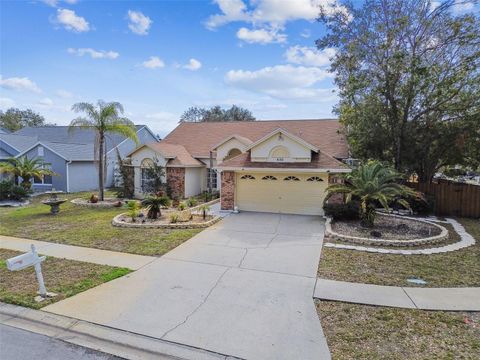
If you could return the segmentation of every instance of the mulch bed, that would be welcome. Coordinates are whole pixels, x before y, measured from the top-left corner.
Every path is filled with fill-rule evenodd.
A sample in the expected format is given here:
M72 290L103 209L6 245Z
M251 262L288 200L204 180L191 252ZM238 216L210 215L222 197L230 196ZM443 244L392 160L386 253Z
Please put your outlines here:
M439 235L441 231L438 227L427 223L408 219L382 215L378 215L375 220L374 227L372 228L366 228L361 226L360 221L356 220L352 221L340 221L332 222L332 230L340 234L352 236L369 238L374 237L370 234L373 231L381 233L381 239L400 240L412 240Z

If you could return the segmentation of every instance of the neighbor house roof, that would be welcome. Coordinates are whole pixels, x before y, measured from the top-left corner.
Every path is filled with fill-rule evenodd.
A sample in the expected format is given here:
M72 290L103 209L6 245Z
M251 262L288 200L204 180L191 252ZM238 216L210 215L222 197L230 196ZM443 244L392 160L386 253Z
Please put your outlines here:
M1 127L0 128L0 134L10 134L11 132L11 131L5 128Z
M161 154L164 158L170 159L167 164L168 166L191 167L204 166L204 164L198 160L192 157L183 145L164 143L163 141L158 143L149 143L144 145Z
M16 135L32 136L37 138L40 141L83 144L94 144L97 132L93 129L83 129L79 128L69 131L69 126L44 126L42 127L26 127L19 130L14 133ZM107 151L112 149L126 139L126 137L122 135L114 133L107 133L105 142ZM137 131L146 126L144 125L136 125Z
M33 136L21 136L13 134L0 134L0 140L1 140L18 151L19 152L21 152L25 150L33 145L37 142L38 142L38 138Z
M338 120L334 119L324 119L322 120L283 120L261 121L237 122L219 122L181 123L169 134L164 138L163 143L167 143L183 145L192 156L198 158L208 158L210 150L233 134L235 134L254 142L260 139L278 128L281 128L313 145L322 151L338 158L348 158L348 149L346 140L344 135L340 133L342 127Z
M331 170L349 170L349 167L344 164L340 161L327 154L322 152L312 153L312 157L310 162L252 162L251 159L250 152L246 152L225 161L217 165L218 168L223 169L233 168L237 169L258 168L291 169L309 169L316 170L314 169Z
M15 156L19 157L23 155L38 146L43 146L56 154L64 159L68 161L94 161L94 144L87 144L65 143L42 141L38 141Z

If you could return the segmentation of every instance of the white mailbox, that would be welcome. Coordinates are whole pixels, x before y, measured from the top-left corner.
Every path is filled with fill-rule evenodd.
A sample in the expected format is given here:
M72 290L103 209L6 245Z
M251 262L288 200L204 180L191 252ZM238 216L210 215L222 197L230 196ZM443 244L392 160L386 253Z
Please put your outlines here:
M44 261L47 257L39 257L36 253L30 252L29 253L23 254L6 260L6 263L8 270L13 271L18 271L30 266L34 266L37 263Z
M41 264L46 258L45 256L39 257L34 245L32 243L31 248L31 252L14 257L6 260L6 264L9 271L18 271L26 268L30 266L34 266L39 287L39 291L38 292L40 296L36 301L42 301L45 297L56 296L52 293L48 293L45 287L44 282L43 276L41 270Z

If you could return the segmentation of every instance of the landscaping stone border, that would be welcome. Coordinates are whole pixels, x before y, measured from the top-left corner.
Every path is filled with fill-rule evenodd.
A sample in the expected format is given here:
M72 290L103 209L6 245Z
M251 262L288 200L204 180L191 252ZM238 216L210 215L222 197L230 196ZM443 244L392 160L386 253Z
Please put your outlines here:
M449 234L446 228L433 222L419 219L389 214L383 214L381 215L405 219L419 222L434 226L440 229L441 234L425 238L407 240L391 239L393 240L371 238L361 237L349 235L341 234L332 230L331 224L332 220L331 218L327 218L326 225L325 238L331 241L340 241L355 244L366 245L387 246L391 247L418 246L440 243L448 239Z
M220 216L214 216L211 220L201 223L190 223L186 222L180 223L153 224L141 223L129 223L121 221L121 218L127 214L125 213L121 213L113 218L112 223L113 226L125 228L149 228L172 229L195 229L206 228L216 223L223 218ZM192 213L199 209L202 205L207 205L209 206L219 202L221 199L215 199L215 200L205 203L200 204L194 207L181 211L182 212L188 211Z
M111 208L115 207L115 204L119 201L123 203L128 200L126 199L104 198L107 200L102 202L98 201L97 203L93 203L89 202L89 200L81 198L76 198L69 201L72 203L79 206L90 208Z
M435 248L414 250L416 249L408 250L377 248L354 245L343 244L327 243L324 244L325 247L332 248L350 250L363 251L373 253L393 254L404 255L427 255L443 253L459 250L471 246L475 244L475 240L465 229L460 223L453 219L448 219L444 222L451 224L454 229L461 237L461 241L451 244Z

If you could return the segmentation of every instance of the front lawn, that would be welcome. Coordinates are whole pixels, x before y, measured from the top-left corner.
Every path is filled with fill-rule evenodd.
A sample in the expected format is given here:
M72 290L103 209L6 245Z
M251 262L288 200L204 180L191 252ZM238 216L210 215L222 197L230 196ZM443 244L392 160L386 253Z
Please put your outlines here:
M60 213L54 216L49 213L49 207L40 202L46 196L41 196L32 198L32 204L23 208L0 208L0 234L65 244L146 255L161 255L169 251L201 231L197 229L170 230L164 229L132 229L113 227L110 223L115 216L127 210L120 208L86 208L67 202L61 205ZM69 200L80 197L88 198L92 193L75 193L58 196ZM105 196L114 196L110 192Z
M57 293L56 297L38 303L33 300L37 294L38 286L33 266L19 271L12 272L7 269L5 261L7 259L22 254L15 251L0 249L0 301L37 309L52 303L56 302L127 274L132 271L128 269L94 264L89 263L49 257L42 263L42 271L47 291Z
M381 285L402 286L414 286L406 281L407 278L417 277L427 281L427 287L453 287L480 286L480 221L475 219L459 218L457 219L476 240L475 245L457 251L440 254L424 255L401 255L370 253L358 251L329 248L323 247L318 273L319 278ZM448 227L451 235L459 240L457 235L449 225Z
M442 312L392 308L324 301L316 301L316 306L328 344L334 360L347 359L383 359L388 360L419 359L480 359L480 313Z

